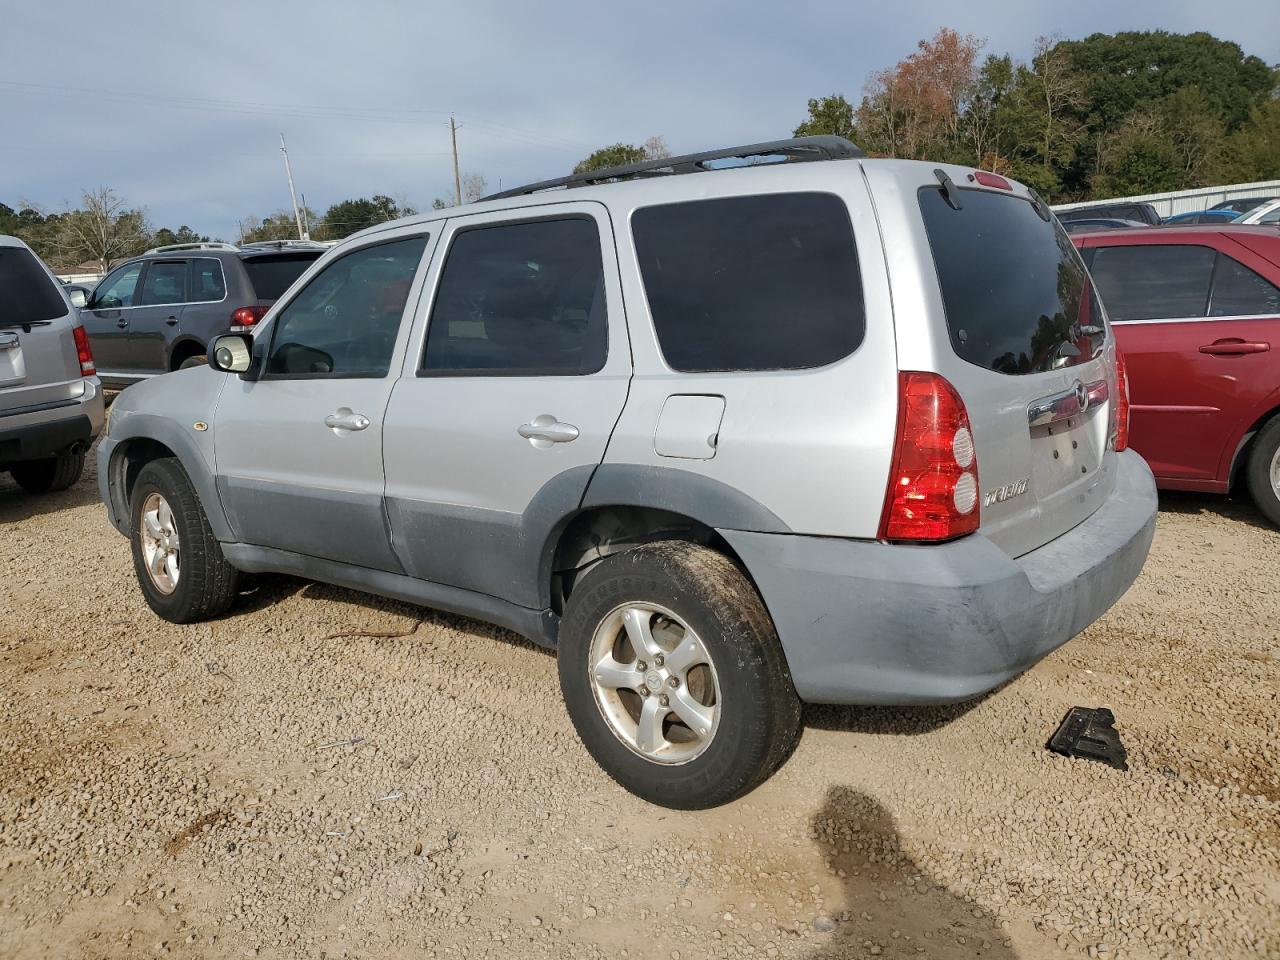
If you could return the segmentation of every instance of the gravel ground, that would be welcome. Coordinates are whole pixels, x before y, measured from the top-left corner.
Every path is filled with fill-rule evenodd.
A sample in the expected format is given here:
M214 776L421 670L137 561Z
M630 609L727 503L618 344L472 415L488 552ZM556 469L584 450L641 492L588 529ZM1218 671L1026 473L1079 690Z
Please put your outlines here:
M1021 678L976 703L936 710L808 709L802 744L777 776L734 806L691 815L652 808L617 789L580 749L560 700L553 657L502 630L291 578L260 577L229 618L182 628L155 619L135 589L127 542L110 530L89 476L70 492L37 500L0 481L0 956L121 958L142 956L799 958L1280 957L1280 591L1276 590L1280 537L1248 503L1186 495L1164 497L1153 555L1140 581L1107 617ZM1130 772L1050 755L1042 745L1071 704L1111 706L1130 755Z

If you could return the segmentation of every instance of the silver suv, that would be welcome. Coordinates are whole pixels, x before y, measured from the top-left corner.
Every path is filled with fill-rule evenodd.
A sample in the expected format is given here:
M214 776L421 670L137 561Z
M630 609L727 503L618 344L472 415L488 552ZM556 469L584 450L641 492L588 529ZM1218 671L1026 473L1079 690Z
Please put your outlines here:
M1150 470L1126 445L1127 399L1113 338L1080 256L1042 201L1020 185L968 168L866 158L844 139L808 138L673 158L550 181L362 232L324 255L277 303L252 335L220 337L206 367L143 383L121 395L99 454L101 493L115 527L131 539L139 584L154 611L177 623L218 616L235 602L238 574L276 570L478 617L557 649L562 696L587 750L624 787L658 804L695 809L732 800L768 776L797 740L802 702L923 705L971 698L1020 673L1103 614L1140 573L1153 532L1157 498Z
M66 489L80 478L87 449L104 424L104 403L88 339L75 310L59 282L20 239L0 235L0 471L7 470L21 487L34 494Z

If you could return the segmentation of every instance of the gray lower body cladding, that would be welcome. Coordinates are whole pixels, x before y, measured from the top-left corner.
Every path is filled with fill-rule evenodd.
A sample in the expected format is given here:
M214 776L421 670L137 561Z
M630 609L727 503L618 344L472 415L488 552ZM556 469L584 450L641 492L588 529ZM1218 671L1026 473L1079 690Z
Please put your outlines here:
M1154 532L1157 501L1152 474L1141 458L1131 452L1120 455L1116 487L1108 501L1084 522L1047 544L1015 560L979 534L941 545L921 546L721 530L753 575L774 620L799 694L805 701L842 704L920 704L953 702L979 695L1019 674L1092 623L1123 595L1142 569Z

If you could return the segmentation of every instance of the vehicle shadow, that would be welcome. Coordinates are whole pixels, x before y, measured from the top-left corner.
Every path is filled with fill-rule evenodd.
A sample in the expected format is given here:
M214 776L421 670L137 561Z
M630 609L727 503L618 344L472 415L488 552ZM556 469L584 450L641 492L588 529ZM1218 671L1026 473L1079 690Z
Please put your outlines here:
M1002 685L993 690L971 699L952 704L921 706L844 706L808 704L804 707L803 723L806 728L843 732L877 734L920 735L935 731L957 720L1003 689Z
M829 936L828 942L811 955L812 960L829 960L880 955L891 957L920 955L945 960L980 957L990 960L1015 960L1016 956L995 916L949 891L943 881L918 864L904 846L891 814L874 798L845 786L829 787L823 803L810 822L811 832L829 869L841 884L843 904L832 904L827 915L815 921L814 929Z
M1275 532L1278 528L1268 520L1257 507L1245 488L1238 485L1229 495L1212 494L1182 491L1160 490L1159 495L1159 511L1192 516L1210 514L1245 523Z
M99 502L96 480L87 476L65 491L46 494L30 494L17 485L7 473L0 472L0 527L6 524L29 519L36 516L88 505Z

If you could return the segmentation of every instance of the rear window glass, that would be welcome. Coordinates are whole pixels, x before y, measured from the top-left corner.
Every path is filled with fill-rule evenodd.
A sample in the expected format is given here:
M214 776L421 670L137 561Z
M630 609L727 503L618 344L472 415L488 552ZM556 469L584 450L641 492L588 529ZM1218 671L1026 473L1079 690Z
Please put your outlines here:
M663 354L670 368L686 372L800 369L826 365L849 355L862 343L865 327L863 293L850 219L842 201L827 193L793 193L704 200L643 208L633 213L632 228L649 306Z
M1200 245L1142 245L1099 246L1093 256L1089 269L1112 321L1195 318L1205 317L1216 253L1213 249Z
M257 299L262 300L278 300L288 288L321 255L317 252L243 259L243 263Z
M25 249L17 247L0 247L0 326L18 325L46 321L65 316L68 312L67 304L48 275L33 255Z
M961 189L961 210L952 209L939 188L922 188L919 201L938 277L952 346L963 360L1001 373L1015 375L1039 373L1090 361L1101 349L1105 335L1101 315L1084 267L1064 229L1043 220L1028 200L1006 194Z

